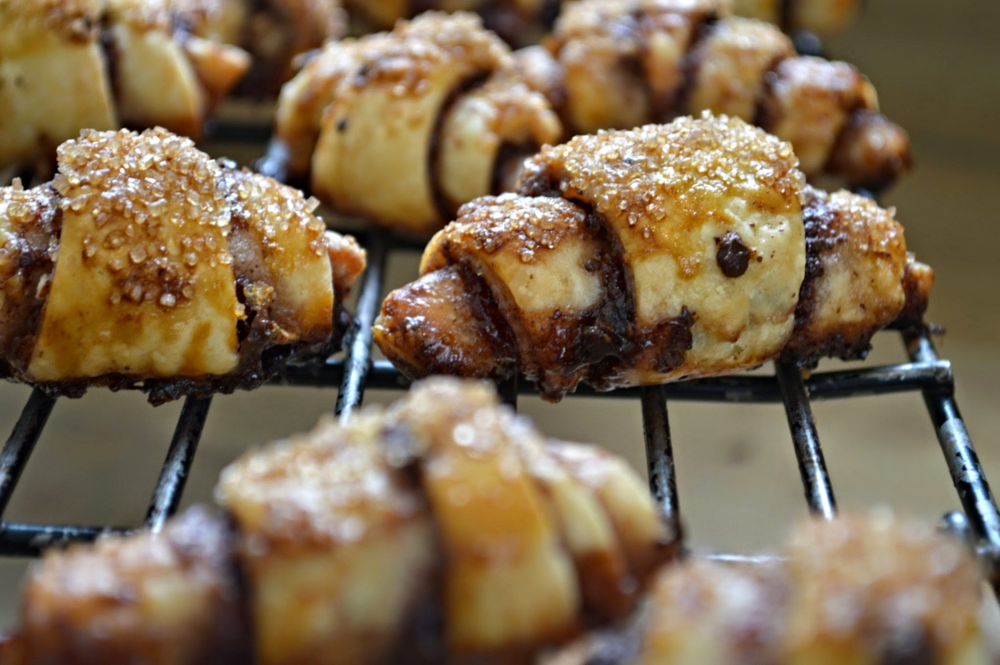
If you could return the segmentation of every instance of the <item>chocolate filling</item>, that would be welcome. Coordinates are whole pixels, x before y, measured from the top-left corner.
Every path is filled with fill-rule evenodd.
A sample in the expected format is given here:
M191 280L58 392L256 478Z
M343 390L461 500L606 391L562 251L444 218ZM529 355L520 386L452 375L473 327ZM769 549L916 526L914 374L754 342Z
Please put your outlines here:
M457 212L449 203L447 198L442 189L439 176L439 168L441 136L445 120L456 102L466 93L484 84L491 72L479 72L465 79L450 92L439 109L431 135L428 148L426 165L429 183L439 217L443 220L453 220Z
M846 360L864 358L870 348L870 341L876 330L867 330L846 335L841 332L822 334L812 330L812 324L818 304L817 299L817 284L824 273L823 258L847 240L846 234L839 228L837 211L829 206L825 198L807 191L803 214L806 248L805 274L799 293L799 298L795 313L795 325L791 336L782 353L783 360L804 365L814 364L820 357L835 356Z
M448 661L448 654L446 636L445 597L446 572L448 567L444 554L445 550L433 510L425 508L429 518L434 524L435 549L437 553L429 571L417 581L410 608L398 636L389 649L385 663L409 663L413 665L429 665ZM405 460L394 474L400 484L415 495L422 496L422 466L419 462L420 453L415 448L416 437L407 423L385 426L379 434L389 459Z
M664 110L664 115L656 119L659 121L665 121L677 116L687 107L704 59L702 45L712 34L715 30L718 22L718 16L713 14L699 17L701 21L694 27L691 39L681 65L682 81L672 100L672 107Z
M112 34L109 15L105 14L101 19L101 25L99 34L100 46L104 54L104 60L105 68L113 97L116 101L120 99L121 95L119 75L119 67L120 54L118 46Z
M790 34L795 27L793 24L794 6L798 0L781 0L779 10L778 22L781 29L785 34Z
M58 193L49 186L43 208L36 221L23 226L21 234L16 235L7 243L6 252L12 254L14 270L6 275L5 283L0 288L17 287L13 293L7 293L0 311L4 323L0 333L0 377L18 377L28 366L42 321L46 294L39 295L39 287L46 278L50 284L55 270L53 249L58 246L62 225L62 211L58 204Z
M576 199L566 199L587 211L587 227L601 248L600 253L585 264L584 269L601 273L604 296L598 306L578 315L578 332L573 342L571 368L572 372L589 365L586 381L596 386L603 384L608 373L617 373L619 368L629 365L637 350L634 335L636 304L634 286L631 273L625 267L623 246L606 218L586 202ZM549 170L533 164L527 169L518 191L523 195L556 198L564 198L556 178Z
M773 101L773 94L774 86L780 79L777 69L786 58L779 55L772 61L764 74L763 79L756 102L753 120L753 124L770 133L779 118L777 106Z
M495 378L502 380L513 376L516 371L518 352L517 340L507 321L504 317L486 281L467 266L459 266L458 271L466 290L470 297L477 324L485 336L493 342L496 357L501 359Z
M822 277L825 271L823 266L822 255L834 249L840 244L846 241L846 236L833 230L836 213L827 203L825 199L810 193L803 208L803 218L805 238L805 271L794 316L795 320L793 333L789 345L793 345L802 332L809 327L813 319L817 305L816 300L816 289L818 280Z
M538 146L534 144L519 144L503 143L500 147L495 158L491 183L491 194L495 195L515 191L523 171L524 161L538 152Z
M552 172L552 166L532 162L526 169L526 174L517 191L522 195L563 198L588 211L588 226L603 248L602 255L586 269L601 269L605 293L599 308L590 314L589 325L582 326L574 354L580 362L584 359L590 367L585 381L601 391L613 389L621 375L636 366L642 356L654 353L653 368L660 373L669 373L683 364L686 353L693 345L692 328L696 314L684 307L678 317L658 322L652 329L638 329L636 325L637 311L634 277L626 265L624 248L608 219L586 202L574 197L565 197L559 184L561 178Z
M251 663L253 658L252 621L249 587L240 561L235 552L237 537L235 526L231 520L218 517L197 505L175 519L167 531L171 546L181 560L195 565L210 566L220 578L212 614L209 618L208 634L194 637L204 639L195 662L201 665L220 663Z

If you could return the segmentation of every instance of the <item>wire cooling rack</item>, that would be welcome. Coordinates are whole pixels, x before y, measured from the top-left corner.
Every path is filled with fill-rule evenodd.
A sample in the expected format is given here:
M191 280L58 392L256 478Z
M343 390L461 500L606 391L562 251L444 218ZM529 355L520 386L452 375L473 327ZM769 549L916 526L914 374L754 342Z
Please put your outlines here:
M650 487L664 518L677 534L682 532L667 404L674 400L733 403L783 403L808 508L813 514L829 519L836 513L836 501L812 411L811 401L920 391L964 513L947 513L942 525L971 546L978 553L995 591L1000 598L1000 513L957 405L952 364L939 358L927 331L879 334L901 334L910 363L803 374L796 366L778 362L772 375L744 375L683 381L664 385L598 393L583 388L576 394L640 400ZM382 232L353 234L368 252L368 267L358 290L354 325L345 338L343 351L323 362L291 367L272 384L339 389L335 412L343 419L362 403L366 387L404 391L410 382L387 361L373 358L372 324L379 311L389 256L421 251L417 245ZM76 541L91 541L104 532L125 532L133 529L99 525L59 525L13 522L1 519L57 400L36 389L32 392L0 454L0 556L38 556L44 549ZM159 529L179 505L209 411L211 398L189 397L185 400L144 521L138 528ZM213 141L255 146L266 143L270 129L252 122L216 123L212 135ZM517 395L534 392L515 380L498 386L505 401L516 408ZM797 35L795 42L800 53L819 54L820 43L808 35Z
M900 364L811 373L806 379L797 366L775 362L773 375L744 375L684 381L657 386L598 393L582 389L579 394L600 395L608 399L639 399L641 404L650 487L666 520L680 534L681 520L667 404L673 400L743 403L783 403L808 507L812 513L830 519L836 512L835 494L825 463L811 402L817 400L920 391L965 514L949 513L944 524L974 547L987 566L995 589L1000 589L997 572L1000 559L1000 514L956 403L951 363L938 357L927 332L901 333L911 362ZM362 403L366 387L404 391L410 382L387 361L374 359L371 326L379 311L387 262L391 254L418 252L414 245L380 233L360 234L359 241L368 250L369 265L360 285L355 312L355 323L345 339L343 352L323 362L291 367L273 383L280 385L339 388L336 410L342 419ZM209 410L211 398L186 397L142 527L158 529L178 507ZM0 455L0 519L57 400L36 389L32 392ZM0 556L35 556L49 546L95 539L103 531L126 531L122 528L87 525L56 525L0 521ZM505 401L516 407L517 395L534 391L511 380L500 386Z

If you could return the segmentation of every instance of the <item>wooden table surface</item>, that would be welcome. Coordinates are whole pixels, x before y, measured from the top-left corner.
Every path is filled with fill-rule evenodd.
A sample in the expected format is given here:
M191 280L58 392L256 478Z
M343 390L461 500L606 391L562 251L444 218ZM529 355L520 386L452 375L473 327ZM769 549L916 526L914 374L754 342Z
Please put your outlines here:
M926 0L871 0L859 25L847 35L827 41L829 54L858 64L876 84L885 113L911 131L917 163L914 173L884 197L907 227L908 246L937 270L937 282L929 317L949 328L938 349L955 363L959 401L987 472L1000 484L1000 407L1000 347L996 333L1000 318L997 200L1000 188L1000 74L1000 3L969 0L943 3ZM793 520L806 514L801 487L781 406L671 405L681 504L693 544L704 549L760 550L777 541ZM7 519L130 525L141 521L180 406L150 408L140 395L96 391L82 399L60 401L6 515ZM934 519L958 504L922 402L917 394L821 403L815 409L840 505L848 508L884 503ZM336 392L310 389L266 389L215 399L185 501L208 501L218 470L244 449L311 426L321 413L332 411ZM642 466L642 436L638 403L624 400L579 398L552 405L524 399L522 405L550 435L609 445ZM12 623L25 561L1 560L0 565L0 627ZM29 391L22 386L0 385L0 430L8 432ZM871 362L896 362L904 359L897 336L880 336ZM392 279L402 283L413 266L398 267ZM370 400L388 400L392 395L372 394Z

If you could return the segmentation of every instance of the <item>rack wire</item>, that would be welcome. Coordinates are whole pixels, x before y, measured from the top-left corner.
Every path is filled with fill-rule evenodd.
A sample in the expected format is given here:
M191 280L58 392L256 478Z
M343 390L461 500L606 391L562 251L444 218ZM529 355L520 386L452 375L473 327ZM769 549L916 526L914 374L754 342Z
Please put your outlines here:
M985 563L995 589L1000 590L1000 514L954 396L954 377L950 362L938 358L927 332L902 333L910 363L811 373L807 378L795 365L776 363L773 375L742 375L694 380L602 393L581 389L579 395L600 395L609 399L640 399L650 486L664 518L677 534L681 532L681 516L667 405L672 401L748 403L783 403L808 507L813 514L829 519L836 513L836 501L811 406L812 401L907 392L921 392L964 512L945 515L944 526L973 545ZM343 354L312 364L291 367L273 384L327 388L339 387L336 411L343 419L362 403L366 388L405 390L410 382L387 361L373 358L371 326L379 310L387 263L391 255L419 251L411 244L384 234L368 234L364 241L370 261L359 290L354 325L345 340ZM186 398L143 524L139 528L159 529L178 506L210 408L211 398ZM57 400L36 389L32 392L0 454L0 519L4 512ZM86 525L56 525L0 521L0 556L36 556L46 548L74 541L90 541L105 531L124 532L130 528ZM511 381L499 387L507 402L516 405L517 394L534 394L531 386Z

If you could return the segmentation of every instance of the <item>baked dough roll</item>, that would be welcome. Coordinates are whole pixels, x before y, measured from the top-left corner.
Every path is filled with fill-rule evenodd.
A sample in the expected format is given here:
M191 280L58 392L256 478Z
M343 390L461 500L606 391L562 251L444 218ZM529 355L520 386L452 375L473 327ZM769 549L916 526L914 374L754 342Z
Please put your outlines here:
M169 521L161 533L113 537L46 556L32 571L23 600L19 632L0 644L0 658L15 665L44 662L179 665L207 663L314 664L481 662L530 662L539 650L578 635L586 628L629 617L655 570L677 554L677 539L660 518L644 482L622 459L593 447L547 440L526 420L500 404L493 385L440 378L419 384L390 409L368 408L339 425L327 419L312 431L247 453L223 472L215 495L230 517L226 526L197 507Z
M554 64L543 66L544 53L530 48L523 57L531 60L519 67L530 74L526 81L551 99L572 134L615 128L627 128L706 110L736 116L792 143L807 177L834 176L854 187L878 188L892 183L911 164L907 133L880 115L874 87L856 68L845 63L796 56L791 40L774 26L750 19L729 16L722 0L585 0L568 5L544 44ZM538 74L545 70L561 72L562 85L553 85L551 77Z
M62 552L53 551L31 569L23 593L20 634L8 649L13 663L84 663L118 665L140 662L152 665L175 665L249 662L249 625L243 611L241 583L236 572L228 527L225 522L202 508L193 508L167 523L162 531L124 536L104 536L95 545L75 545Z
M216 498L232 515L242 535L239 547L247 579L255 635L253 646L259 664L388 662L394 646L393 636L413 612L432 575L436 549L434 529L426 502L406 473L390 464L381 447L378 419L360 415L344 428L326 422L313 432L244 457L222 474Z
M691 560L660 572L642 608L625 627L589 637L542 661L545 665L578 665L597 662L613 665L651 665L658 662L685 665L730 665L736 663L771 663L778 665L905 662L914 659L934 665L982 665L993 662L986 648L979 613L982 580L974 560L959 545L922 523L875 511L868 515L848 515L829 522L813 521L798 527L784 553L785 560L759 564Z
M180 14L164 0L1 0L0 13L0 110L5 120L0 126L0 164L49 159L49 151L78 134L81 129L108 130L123 124L142 127L163 126L175 132L197 136L214 104L236 84L251 62L241 49L182 33L177 26Z
M847 358L863 356L874 332L899 321L919 322L933 277L926 266L910 269L901 227L890 212L846 191L830 195L807 186L790 146L737 119L704 115L701 119L681 118L670 124L577 137L528 160L518 194L479 199L462 208L458 219L439 233L426 248L419 280L388 295L373 332L382 351L412 377L440 373L503 379L518 370L551 398L557 398L583 381L602 390L735 372L779 356L807 365L825 354ZM443 339L436 332L451 327Z
M0 112L5 120L0 125L0 165L36 158L40 150L53 148L61 142L75 136L81 127L113 129L117 121L111 87L106 75L104 57L97 36L102 3L98 0L80 0L64 3L23 0L0 0L0 53L4 54L0 64ZM52 90L62 90L57 104L51 97Z
M447 15L430 12L409 23L400 23L393 32L328 45L282 90L277 117L277 136L289 146L291 176L303 176L309 171L314 193L342 213L358 216L417 235L429 235L451 217L459 205L475 197L491 193L503 178L497 176L510 152L529 153L558 137L562 127L544 99L512 77L510 52L498 38L482 28L478 19L468 14Z
M383 416L371 411L345 426L323 424L314 432L266 451L249 453L225 472L216 495L238 524L257 631L256 647L260 662L395 662L407 658L435 662L448 658L495 657L523 663L537 648L568 638L590 621L606 621L628 613L651 570L673 554L673 536L660 521L642 481L618 458L584 447L547 443L532 426L499 404L493 388L441 378L422 383ZM428 612L440 617L440 625L421 638L414 628L426 624Z
M0 190L0 269L4 276L1 335L4 375L56 393L78 394L90 384L148 389L151 401L259 385L293 356L320 353L334 340L334 296L343 297L364 267L364 254L352 241L327 231L301 193L263 177L224 166L195 149L191 141L158 129L144 132L88 132L58 149L59 171L52 183L25 192L18 183Z

